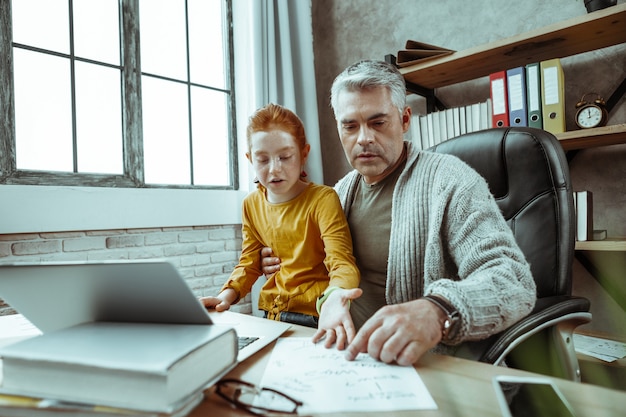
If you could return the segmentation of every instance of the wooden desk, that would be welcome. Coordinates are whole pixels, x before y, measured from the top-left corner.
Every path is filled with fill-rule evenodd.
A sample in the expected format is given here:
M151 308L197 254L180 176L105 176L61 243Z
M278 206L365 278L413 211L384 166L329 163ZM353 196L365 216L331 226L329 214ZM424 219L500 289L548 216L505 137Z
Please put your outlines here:
M492 378L496 375L504 374L511 375L537 375L529 373L441 355L427 355L418 362L416 368L438 406L438 410L390 412L386 416L468 416L475 417L502 416L492 386ZM626 393L586 384L581 384L555 378L563 393L568 399L580 417L612 417L624 414L626 407ZM239 365L228 376L259 384L271 353L272 344ZM189 415L193 417L208 416L250 416L246 413L232 408L211 390L207 391L207 398ZM295 326L283 336L312 336L313 330L305 327ZM373 416L380 417L380 413L320 414L320 416Z

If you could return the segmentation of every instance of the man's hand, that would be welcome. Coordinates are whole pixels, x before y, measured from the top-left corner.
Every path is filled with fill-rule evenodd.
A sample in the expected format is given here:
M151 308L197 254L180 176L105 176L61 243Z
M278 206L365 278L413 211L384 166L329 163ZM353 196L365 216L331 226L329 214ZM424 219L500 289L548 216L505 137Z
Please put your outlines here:
M385 306L379 310L364 324L348 347L346 354L347 360L353 360L360 352L367 353L374 358L386 363L396 362L400 365L411 365L418 361L421 356L439 343L442 337L442 324L445 319L445 313L432 303L426 300L417 300L399 304Z
M325 347L329 348L335 343L338 350L344 350L348 344L352 342L356 332L349 310L350 301L362 296L362 291L359 287L354 289L337 289L333 291L322 305L318 325L318 329L312 338L313 344L325 338Z
M280 269L280 264L281 260L277 257L274 257L272 249L268 247L261 248L261 264L262 270L265 276L269 277Z
M205 308L210 309L214 309L219 312L224 311L229 309L232 303L237 297L236 293L232 288L228 288L223 291L216 297L200 297L199 299L200 303L204 305Z

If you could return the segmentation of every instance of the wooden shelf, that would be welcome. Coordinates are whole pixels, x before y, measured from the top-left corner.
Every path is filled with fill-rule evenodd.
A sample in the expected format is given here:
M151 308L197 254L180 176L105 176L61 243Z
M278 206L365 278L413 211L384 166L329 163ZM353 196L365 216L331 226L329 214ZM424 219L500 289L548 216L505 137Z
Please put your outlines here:
M620 124L590 129L584 129L555 134L565 151L618 144L626 143L626 124Z
M608 238L604 240L598 241L576 241L575 246L575 250L602 251L613 251L622 252L626 251L626 237L618 237L614 238Z
M611 46L626 42L626 4L621 4L591 13L508 38L432 60L399 69L407 81L427 89L433 89L486 76L494 72L555 58L561 58Z

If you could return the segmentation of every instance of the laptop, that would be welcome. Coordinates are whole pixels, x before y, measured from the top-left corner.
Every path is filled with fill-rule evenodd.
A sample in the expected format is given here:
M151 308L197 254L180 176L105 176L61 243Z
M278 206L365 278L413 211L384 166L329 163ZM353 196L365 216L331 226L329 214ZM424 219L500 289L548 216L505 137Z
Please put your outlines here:
M44 333L87 322L104 321L224 325L234 327L240 338L253 341L246 346L241 345L237 361L242 361L274 341L289 328L289 324L231 312L209 313L200 303L178 271L170 262L158 260L80 262L0 265L0 297L8 304Z

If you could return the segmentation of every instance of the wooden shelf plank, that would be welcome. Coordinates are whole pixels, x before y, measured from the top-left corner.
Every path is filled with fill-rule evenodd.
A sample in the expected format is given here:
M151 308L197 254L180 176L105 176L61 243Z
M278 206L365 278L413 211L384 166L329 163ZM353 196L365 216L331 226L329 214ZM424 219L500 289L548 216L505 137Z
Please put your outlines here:
M462 51L443 57L399 69L407 81L426 88L436 88L482 77L494 72L554 58L561 58L611 46L626 42L626 4L621 4L601 10L488 44Z
M614 238L608 238L604 240L596 241L575 241L575 250L603 251L616 251L621 252L626 251L626 237L618 237Z
M618 144L626 143L626 124L613 125L590 129L584 129L556 134L555 135L560 142L565 151Z

